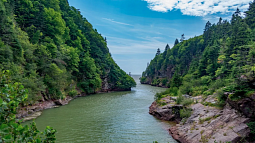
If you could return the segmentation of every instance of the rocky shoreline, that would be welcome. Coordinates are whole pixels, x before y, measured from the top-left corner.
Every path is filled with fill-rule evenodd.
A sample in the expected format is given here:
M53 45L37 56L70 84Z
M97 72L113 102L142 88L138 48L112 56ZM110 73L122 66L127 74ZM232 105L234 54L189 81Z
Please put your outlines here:
M176 121L177 124L169 129L169 134L177 141L181 143L200 143L198 142L207 143L224 143L229 142L233 143L244 142L250 142L250 130L246 123L250 122L252 117L254 117L255 103L255 94L248 99L244 99L240 101L236 102L231 102L227 101L227 104L221 109L214 107L206 106L200 103L195 103L190 106L192 113L190 117L185 119L181 119L179 110L185 108L181 105L176 105L174 101L170 97L166 97L160 100L164 102L164 106L157 105L157 103L153 102L149 109L149 113L159 119L169 121Z
M55 100L43 101L30 106L23 107L19 109L17 115L16 113L16 118L19 119L23 119L23 122L30 120L32 120L40 116L41 116L43 110L52 108L56 108L60 106L63 106L67 104L72 100L78 97L81 97L81 95L77 95L79 96L72 97L68 96L67 98L63 100L59 99L60 100Z

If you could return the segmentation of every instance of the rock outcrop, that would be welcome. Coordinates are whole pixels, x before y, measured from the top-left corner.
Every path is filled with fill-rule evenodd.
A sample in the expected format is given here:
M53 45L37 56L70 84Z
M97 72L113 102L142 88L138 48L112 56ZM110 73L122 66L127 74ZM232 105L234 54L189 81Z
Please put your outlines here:
M236 143L241 141L245 141L246 137L249 135L250 131L249 127L245 124L251 120L243 116L238 112L234 109L227 105L223 110L217 109L213 107L208 107L199 103L191 106L193 112L191 116L184 123L183 121L175 126L170 128L169 132L172 137L178 141L184 143L191 143L206 142L210 143L221 142L227 142Z
M245 116L250 118L255 117L255 94L251 95L251 96L238 101L233 101L229 99L227 99L227 103L237 110L244 114Z
M169 121L173 121L180 122L181 120L179 112L181 108L182 110L183 108L183 106L181 105L175 105L173 100L170 99L170 97L164 97L166 98L162 98L161 101L166 104L168 105L162 106L158 105L156 101L155 100L149 108L149 114L150 114L161 120Z
M207 143L221 143L229 142L233 143L244 142L248 142L250 133L250 129L246 124L251 121L251 117L254 117L254 109L255 95L252 96L239 101L234 101L228 100L227 103L223 109L215 108L217 107L204 106L203 104L199 103L191 105L192 113L190 117L186 119L181 119L179 113L180 109L186 108L181 105L175 105L174 101L169 97L161 99L160 103L165 106L161 106L154 102L153 102L149 109L149 113L162 120L173 121L177 121L177 125L170 128L169 133L173 138L179 142L184 143L200 143L198 142ZM208 96L208 99L204 102L215 102L213 94L212 96Z

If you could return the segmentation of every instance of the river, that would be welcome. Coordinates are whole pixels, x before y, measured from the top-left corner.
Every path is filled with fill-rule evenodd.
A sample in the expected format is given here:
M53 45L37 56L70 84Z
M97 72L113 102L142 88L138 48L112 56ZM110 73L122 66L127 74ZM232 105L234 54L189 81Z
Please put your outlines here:
M104 93L78 98L72 101L68 105L57 108L44 110L42 115L35 120L39 130L44 130L47 125L51 126L58 131L56 135L58 143L63 143L67 142L74 143L99 143L103 142L110 143L151 143L156 140L160 143L176 143L168 133L167 129L171 126L169 122L160 121L148 114L149 108L154 99L154 94L166 90L158 87L154 87L147 85L143 85L139 83L139 76L133 76L137 83L137 87L132 89L132 91L124 92L120 92ZM27 122L24 124L28 124L31 122Z

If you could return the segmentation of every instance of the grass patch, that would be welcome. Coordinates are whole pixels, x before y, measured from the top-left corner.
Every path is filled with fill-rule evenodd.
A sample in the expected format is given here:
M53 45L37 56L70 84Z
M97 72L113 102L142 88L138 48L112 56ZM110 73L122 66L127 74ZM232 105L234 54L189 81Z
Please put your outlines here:
M194 103L194 100L192 99L186 98L181 95L179 95L176 100L176 104L180 104L184 106L188 106Z
M203 119L199 118L199 124L203 124L205 121L209 121L214 117L212 116L210 117L208 117Z
M192 113L192 109L189 108L185 109L186 108L180 110L180 117L183 118L189 118L190 117Z

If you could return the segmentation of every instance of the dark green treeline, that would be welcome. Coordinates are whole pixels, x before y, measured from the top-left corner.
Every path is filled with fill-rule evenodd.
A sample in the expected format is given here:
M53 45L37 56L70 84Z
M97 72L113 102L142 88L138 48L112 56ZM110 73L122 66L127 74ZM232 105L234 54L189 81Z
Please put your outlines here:
M67 0L0 0L0 60L1 70L10 70L12 81L19 82L23 84L25 88L29 90L29 95L28 102L30 103L42 99L63 99L68 95L72 96L78 93L77 91L89 94L99 91L103 88L105 90L125 90L129 89L135 85L135 81L122 70L119 67L112 58L107 45L106 39L102 37L82 15L79 10L69 5Z

